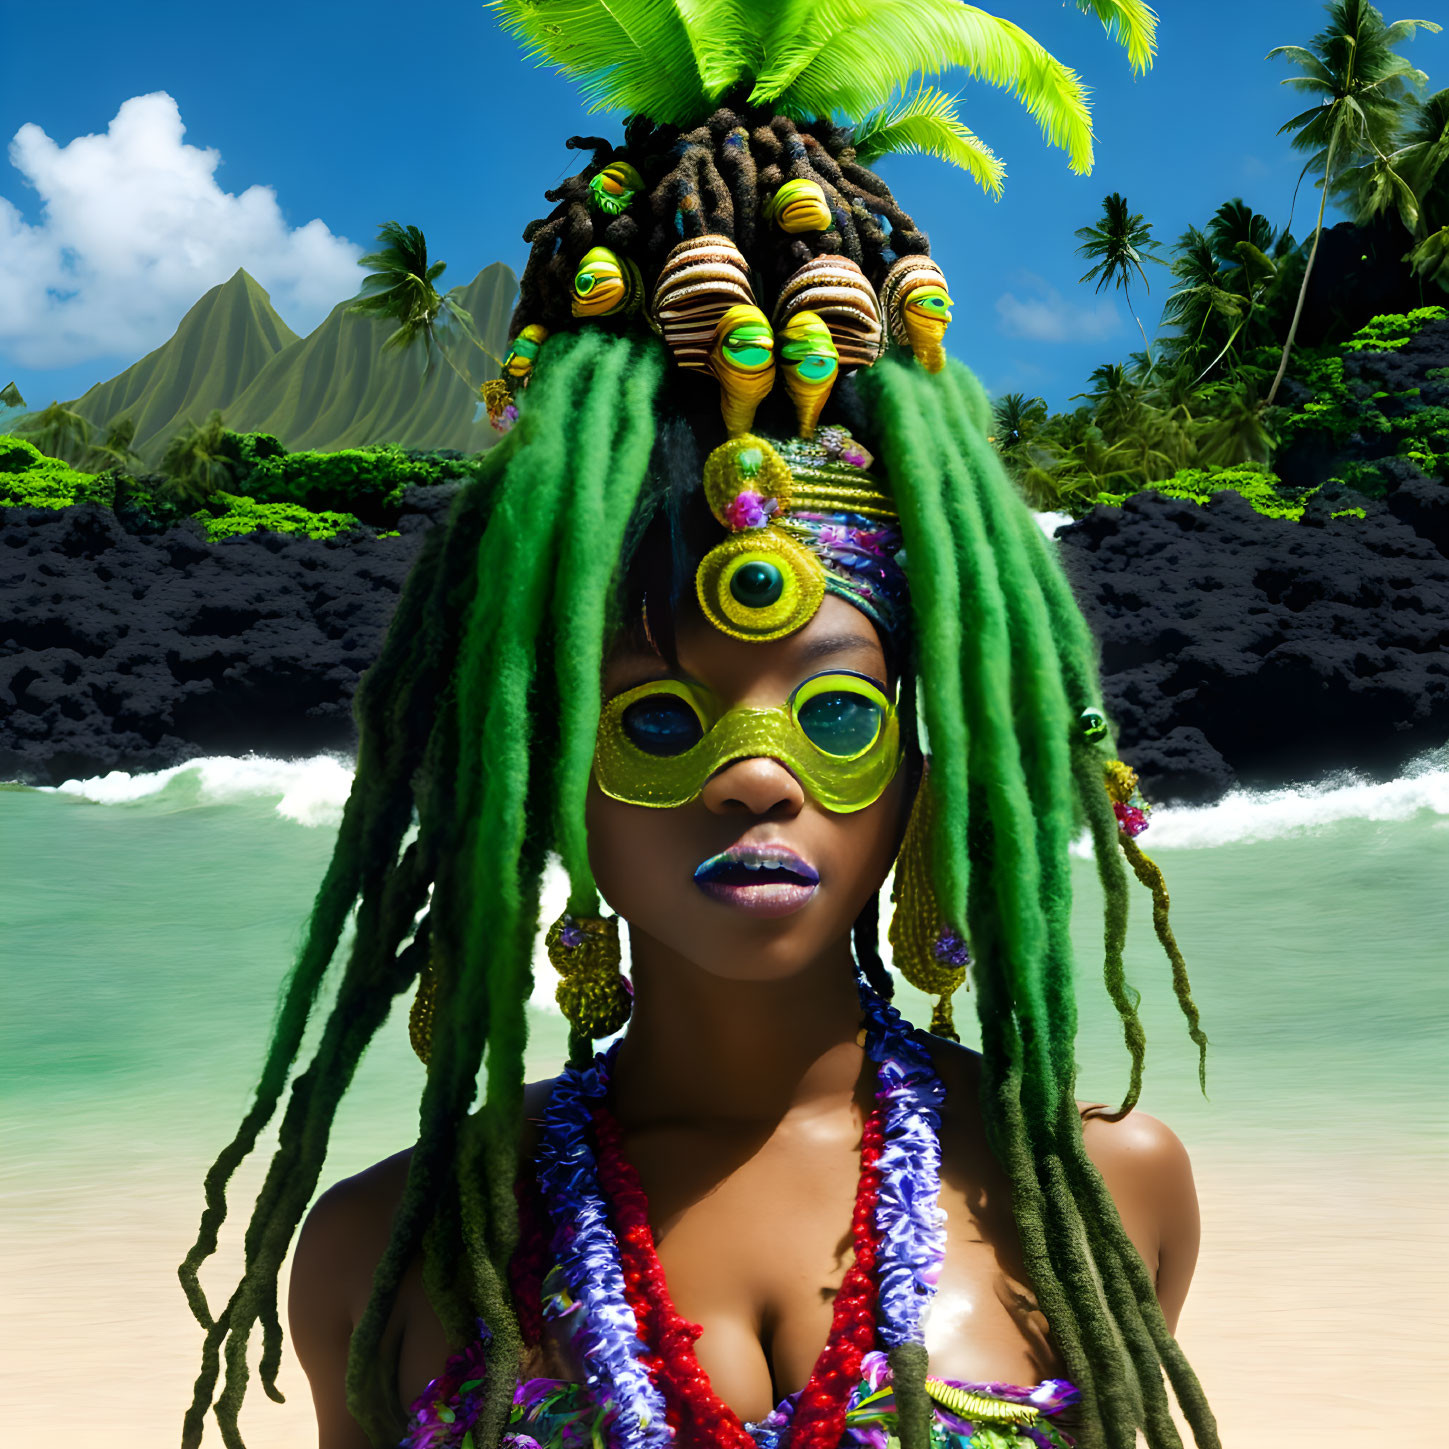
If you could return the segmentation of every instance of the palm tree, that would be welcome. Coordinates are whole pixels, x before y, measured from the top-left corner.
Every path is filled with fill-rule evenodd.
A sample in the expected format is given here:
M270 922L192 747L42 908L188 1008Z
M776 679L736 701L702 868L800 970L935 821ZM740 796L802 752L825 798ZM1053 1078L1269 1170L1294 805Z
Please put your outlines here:
M76 462L83 454L90 441L90 425L87 420L64 403L55 400L48 407L24 419L19 425L19 432L43 453L70 463Z
M1029 440L1034 432L1046 421L1048 410L1045 400L1036 396L1028 398L1021 392L1006 393L993 403L994 441L999 452L1006 456Z
M1139 328L1150 360L1151 350L1144 328L1131 304L1129 287L1131 274L1135 270L1150 293L1150 287L1141 263L1145 260L1164 265L1150 236L1151 226L1141 214L1130 213L1127 201L1121 194L1113 192L1104 199L1102 219L1094 226L1079 228L1075 234L1082 244L1077 249L1078 254L1094 260L1096 264L1079 281L1096 280L1098 294L1109 284L1115 284L1123 290L1130 311Z
M1404 169L1418 202L1418 242L1407 258L1424 280L1434 281L1449 291L1449 88L1432 94L1420 107L1408 132Z
M1214 385L1204 391L1204 399L1210 410L1198 437L1199 462L1209 466L1229 466L1251 462L1268 462L1276 439L1264 421L1264 409L1251 384L1235 380Z
M1179 355L1194 358L1197 367L1210 323L1228 327L1226 338L1211 360L1198 370L1199 382L1221 362L1246 328L1257 319L1261 305L1272 290L1279 273L1278 262L1268 253L1275 243L1275 231L1268 219L1235 198L1218 207L1205 232L1191 226L1175 246L1171 270L1181 284L1167 299L1163 318L1179 327L1183 335Z
M397 329L382 343L385 349L405 351L421 342L426 360L426 371L429 375L439 355L472 390L476 388L466 372L459 368L443 344L442 336L450 322L459 326L471 342L501 367L501 360L476 337L471 316L462 306L436 289L435 282L447 267L442 260L429 264L426 239L418 228L388 221L379 228L378 250L359 259L359 265L371 270L349 312L394 323Z
M1415 244L1406 259L1424 279L1449 286L1449 90L1439 90L1414 108L1393 152L1345 174L1338 188L1357 222L1365 222L1380 215L1396 213Z
M1401 20L1386 25L1380 12L1365 0L1338 0L1328 6L1329 24L1313 40L1310 47L1280 46L1269 52L1268 59L1281 55L1303 72L1281 82L1315 97L1315 105L1281 125L1279 134L1291 132L1293 149L1311 153L1303 170L1322 164L1321 197L1309 256L1280 363L1266 400L1272 406L1285 374L1300 321L1322 229L1325 207L1336 176L1335 169L1369 156L1386 158L1401 121L1402 107L1428 79L1393 49L1420 28L1438 32L1440 26L1423 20Z
M92 445L87 461L87 466L91 471L100 472L112 469L124 471L139 458L133 447L137 428L135 420L128 414L110 422L103 440Z
M191 504L200 503L229 484L235 467L227 449L224 424L220 411L214 410L203 425L190 422L170 440L161 463L161 470L174 501Z
M1229 279L1207 234L1195 226L1190 226L1174 245L1170 271L1179 284L1167 297L1163 311L1163 321L1179 330L1171 346L1179 358L1197 370L1210 326L1225 321L1230 328L1242 315L1242 301L1228 286Z

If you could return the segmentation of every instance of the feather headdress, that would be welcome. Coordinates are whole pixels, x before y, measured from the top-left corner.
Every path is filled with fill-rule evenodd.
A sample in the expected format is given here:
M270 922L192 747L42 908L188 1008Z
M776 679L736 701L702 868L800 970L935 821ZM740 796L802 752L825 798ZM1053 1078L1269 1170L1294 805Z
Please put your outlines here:
M955 99L921 80L954 68L1013 92L1036 120L1047 140L1067 153L1072 170L1086 173L1092 165L1092 130L1086 92L1080 78L1015 23L956 0L570 0L491 0L504 25L540 64L552 65L577 81L593 111L620 110L684 128L702 121L728 93L797 120L829 117L855 128L862 162L893 152L926 151L963 168L991 194L999 194L1005 170L1001 160L960 119ZM1153 58L1156 15L1143 0L1073 0L1081 11L1096 15L1125 47L1134 70L1146 70Z

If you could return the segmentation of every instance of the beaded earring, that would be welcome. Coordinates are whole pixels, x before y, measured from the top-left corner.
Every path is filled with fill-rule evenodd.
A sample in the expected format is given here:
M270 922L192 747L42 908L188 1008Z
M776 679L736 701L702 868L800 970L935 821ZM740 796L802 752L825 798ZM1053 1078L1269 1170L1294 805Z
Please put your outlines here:
M970 956L965 938L943 915L935 893L930 867L930 838L936 806L927 777L919 787L896 865L892 896L895 906L888 934L894 963L912 986L936 997L929 1030L939 1036L959 1041L953 1022L952 995L966 980Z
M548 958L560 977L556 993L557 1002L576 1033L595 1040L614 1034L628 1021L632 1005L632 990L620 967L621 956L618 933L618 917L576 917L565 913L549 928L545 940Z
M417 992L409 1012L409 1039L415 1053L426 1067L430 1056L436 996L436 980L430 960L423 968L419 977Z

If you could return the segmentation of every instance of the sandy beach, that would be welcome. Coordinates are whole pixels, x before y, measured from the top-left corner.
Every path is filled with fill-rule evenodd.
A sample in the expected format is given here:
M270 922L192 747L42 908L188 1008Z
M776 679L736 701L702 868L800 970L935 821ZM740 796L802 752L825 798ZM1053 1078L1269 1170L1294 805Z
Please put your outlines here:
M1406 1162L1344 1157L1250 1167L1200 1163L1199 1186L1205 1226L1202 1257L1180 1328L1181 1338L1209 1393L1228 1449L1303 1449L1384 1429L1384 1394L1403 1400L1404 1384L1430 1383L1449 1355L1449 1247L1442 1204L1449 1174ZM164 1183L143 1163L113 1176L87 1205L39 1191L30 1193L0 1252L0 1376L9 1444L18 1449L42 1449L83 1404L114 1449L152 1449L177 1442L200 1342L173 1271L193 1228L193 1184ZM288 1402L271 1404L254 1384L241 1422L249 1449L296 1449L316 1442L307 1384L288 1348L279 1381ZM206 1278L219 1291L236 1257L225 1252ZM221 1443L213 1423L204 1442Z

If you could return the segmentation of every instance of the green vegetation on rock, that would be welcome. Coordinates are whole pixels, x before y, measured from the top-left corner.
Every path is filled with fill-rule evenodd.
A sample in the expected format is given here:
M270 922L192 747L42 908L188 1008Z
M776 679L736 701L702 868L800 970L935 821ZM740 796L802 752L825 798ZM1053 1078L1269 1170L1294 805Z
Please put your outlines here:
M42 453L26 440L11 436L0 436L0 507L30 507L59 509L90 501L112 507L115 494L115 482L107 477L83 473L59 460Z
M209 499L209 510L194 514L211 541L266 530L318 539L361 529L361 524L354 515L329 511L313 511L295 504L281 503L262 503L248 497L217 492ZM209 511L220 507L220 512Z
M41 452L25 439L0 436L0 506L61 508L91 501L112 509L130 531L154 531L189 517L198 521L210 539L230 537L262 530L320 538L351 532L378 538L395 537L407 489L462 483L475 475L482 455L406 450L390 445L326 452L289 452L273 437L262 434L239 435L223 430L215 419L180 435L168 455L177 474L135 474L116 468L100 474L85 473Z
M1266 465L1250 463L1226 468L1185 468L1152 486L1152 491L1168 497L1205 505L1216 492L1229 491L1239 494L1258 512L1266 517L1296 520L1302 517L1306 499L1285 494L1277 477ZM1104 494L1098 496L1097 504L1120 506L1128 495Z
M1443 306L1426 306L1405 314L1393 314L1375 317L1343 345L1345 351L1387 351L1404 347L1416 332L1429 323L1444 320L1449 314Z

